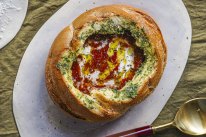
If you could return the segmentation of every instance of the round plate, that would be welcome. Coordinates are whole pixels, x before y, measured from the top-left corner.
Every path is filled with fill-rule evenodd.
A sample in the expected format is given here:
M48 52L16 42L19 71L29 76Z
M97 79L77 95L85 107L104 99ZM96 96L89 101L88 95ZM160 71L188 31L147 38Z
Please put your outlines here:
M46 136L53 137L63 137L68 136L75 137L77 136L82 137L86 136L93 137L103 136L125 130L138 127L152 123L156 118L168 100L177 84L181 76L187 61L191 43L191 23L185 7L181 0L140 0L136 1L132 0L76 0L70 0L56 13L45 23L33 39L26 51L20 65L14 87L13 104L13 109L19 131L22 137L42 137ZM48 53L52 43L55 38L62 29L67 26L79 15L85 11L92 8L103 5L113 4L115 3L124 3L139 8L143 10L156 20L162 32L168 48L168 58L166 67L160 82L155 90L148 98L138 105L130 109L130 111L120 118L114 121L107 123L89 123L75 119L70 117L62 111L53 103L48 95L45 85L45 65Z
M21 27L23 22L26 15L28 4L28 0L0 0L0 49L2 48L12 40L20 29Z

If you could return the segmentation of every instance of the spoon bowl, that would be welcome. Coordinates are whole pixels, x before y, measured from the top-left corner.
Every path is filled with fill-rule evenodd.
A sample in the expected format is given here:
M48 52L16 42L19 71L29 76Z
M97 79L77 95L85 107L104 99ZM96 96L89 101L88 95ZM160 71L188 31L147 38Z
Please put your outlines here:
M195 98L197 99L193 99L189 101L188 101L180 107L179 111L178 111L174 120L174 125L181 131L187 134L192 135L201 135L206 134L206 98Z

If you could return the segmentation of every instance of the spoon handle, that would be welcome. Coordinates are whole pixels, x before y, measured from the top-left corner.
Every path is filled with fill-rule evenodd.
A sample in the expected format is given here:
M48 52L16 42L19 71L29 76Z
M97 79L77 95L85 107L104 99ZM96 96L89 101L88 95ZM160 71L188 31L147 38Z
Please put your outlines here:
M154 134L153 129L151 125L147 125L149 126L146 126L138 128L133 129L126 131L125 131L115 134L107 136L108 137L140 137L145 136L152 135Z

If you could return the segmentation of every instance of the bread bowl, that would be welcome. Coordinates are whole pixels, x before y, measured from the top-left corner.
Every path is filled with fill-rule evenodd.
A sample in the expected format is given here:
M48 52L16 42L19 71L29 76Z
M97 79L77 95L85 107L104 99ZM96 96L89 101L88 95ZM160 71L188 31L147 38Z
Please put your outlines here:
M46 84L48 92L55 104L59 105L62 109L75 117L88 121L96 122L101 121L110 121L119 117L125 113L129 108L145 99L154 89L157 85L161 77L166 64L167 52L166 46L164 42L163 37L159 28L152 18L142 11L136 8L126 5L108 5L92 9L82 14L78 17L67 27L61 31L54 41L50 50L46 64L45 72L46 78Z

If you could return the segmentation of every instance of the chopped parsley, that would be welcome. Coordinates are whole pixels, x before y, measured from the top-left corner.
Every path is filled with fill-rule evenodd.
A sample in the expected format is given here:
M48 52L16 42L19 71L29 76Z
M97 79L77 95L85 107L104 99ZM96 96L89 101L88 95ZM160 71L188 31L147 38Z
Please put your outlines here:
M127 87L123 90L117 91L119 90L114 89L112 90L115 95L114 94L114 98L116 98L120 97L120 94L123 94L123 97L131 98L135 98L137 95L138 86L135 84L130 83L132 84L128 85L128 87Z
M131 83L129 86L124 89L124 93L126 97L131 98L135 98L137 96L137 92L138 88L137 85L135 85Z
M93 107L94 101L90 99L89 100L86 96L85 99L83 101L87 107L87 108L92 109L94 109L94 105Z

